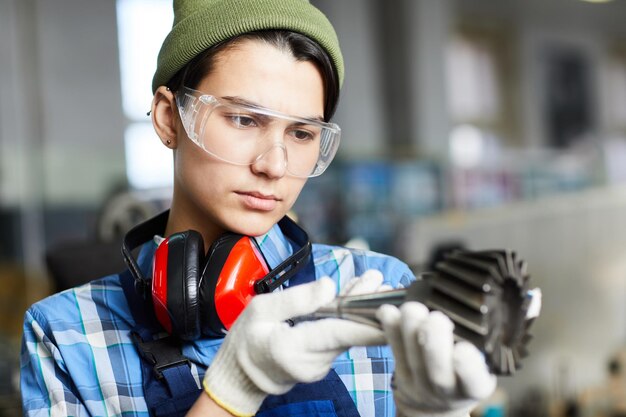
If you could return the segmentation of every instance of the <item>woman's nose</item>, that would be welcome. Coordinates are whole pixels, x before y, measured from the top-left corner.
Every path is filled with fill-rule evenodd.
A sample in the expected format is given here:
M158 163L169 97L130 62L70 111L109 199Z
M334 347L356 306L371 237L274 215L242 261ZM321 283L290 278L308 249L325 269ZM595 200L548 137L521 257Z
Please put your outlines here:
M275 142L270 148L266 150L257 157L252 165L252 169L255 174L264 175L270 178L279 178L284 176L286 172L288 160L287 150L283 142Z

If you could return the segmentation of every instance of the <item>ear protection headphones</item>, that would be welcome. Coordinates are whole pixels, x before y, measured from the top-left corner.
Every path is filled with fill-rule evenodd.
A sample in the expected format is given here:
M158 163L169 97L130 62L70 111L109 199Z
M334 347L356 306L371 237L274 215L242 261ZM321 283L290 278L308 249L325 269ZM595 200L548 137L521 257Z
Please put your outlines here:
M136 226L125 235L122 247L123 256L134 278L135 290L146 299L150 293L156 318L168 333L176 335L184 340L193 340L202 336L222 337L255 294L271 292L296 274L309 262L311 255L311 245L306 232L287 216L280 220L278 225L295 247L294 253L275 268L270 269L254 238L230 232L225 233L216 240L205 254L203 239L199 232L192 230L176 233L163 240L155 250L151 280L144 276L132 254L134 249L164 233L169 214L168 210Z

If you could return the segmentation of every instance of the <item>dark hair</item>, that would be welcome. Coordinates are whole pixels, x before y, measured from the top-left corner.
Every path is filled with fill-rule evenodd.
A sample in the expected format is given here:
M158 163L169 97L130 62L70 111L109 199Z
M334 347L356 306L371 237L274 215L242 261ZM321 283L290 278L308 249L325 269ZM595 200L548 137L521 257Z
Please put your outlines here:
M321 72L324 84L324 120L329 121L335 112L339 97L339 83L336 71L327 53L315 42L309 38L299 33L283 30L264 30L246 33L219 43L207 49L199 54L180 70L168 81L167 86L171 91L177 91L183 86L191 88L196 88L202 79L212 71L219 54L245 39L261 40L282 50L288 51L299 61L309 61L315 64Z

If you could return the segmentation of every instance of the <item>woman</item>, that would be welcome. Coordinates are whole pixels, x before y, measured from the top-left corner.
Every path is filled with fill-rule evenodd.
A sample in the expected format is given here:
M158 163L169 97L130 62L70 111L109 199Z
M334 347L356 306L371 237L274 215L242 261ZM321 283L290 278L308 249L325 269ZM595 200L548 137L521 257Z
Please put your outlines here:
M343 78L343 62L335 32L326 17L305 0L176 0L174 27L162 46L153 83L152 122L163 144L174 151L174 183L171 210L126 236L130 247L144 243L137 263L125 248L131 270L53 296L32 306L26 314L22 361L22 392L26 415L149 415L292 415L391 416L397 413L408 416L464 417L478 400L490 394L496 384L480 353L471 344L454 344L451 322L442 314L432 313L416 302L400 309L386 305L377 313L385 332L345 320L329 319L288 324L287 320L311 313L332 300L338 292L354 294L407 285L414 277L404 263L390 257L315 244L309 256L307 235L285 217L309 177L320 175L332 160L339 143L340 128L331 123ZM285 268L286 274L265 282L271 290L278 282L283 290L259 295L230 323L212 313L220 309L218 284L208 284L218 257L227 265L232 252L221 253L232 237L253 236L250 245L272 269ZM179 275L183 294L179 299L170 286L158 287L162 275L169 284ZM392 382L393 358L385 342L391 344L397 365ZM174 336L161 337L163 328ZM225 339L219 330L229 328Z

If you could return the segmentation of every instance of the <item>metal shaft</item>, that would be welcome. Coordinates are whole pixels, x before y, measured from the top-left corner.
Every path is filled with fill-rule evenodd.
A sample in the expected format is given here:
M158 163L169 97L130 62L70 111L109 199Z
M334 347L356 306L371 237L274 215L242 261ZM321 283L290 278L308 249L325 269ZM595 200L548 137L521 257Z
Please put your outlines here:
M300 320L327 318L340 318L366 324L380 328L380 324L375 316L377 309L384 304L390 304L398 307L408 300L424 302L428 288L423 281L415 281L407 288L398 289L374 293L338 297L329 304L322 307L310 316L304 317Z

